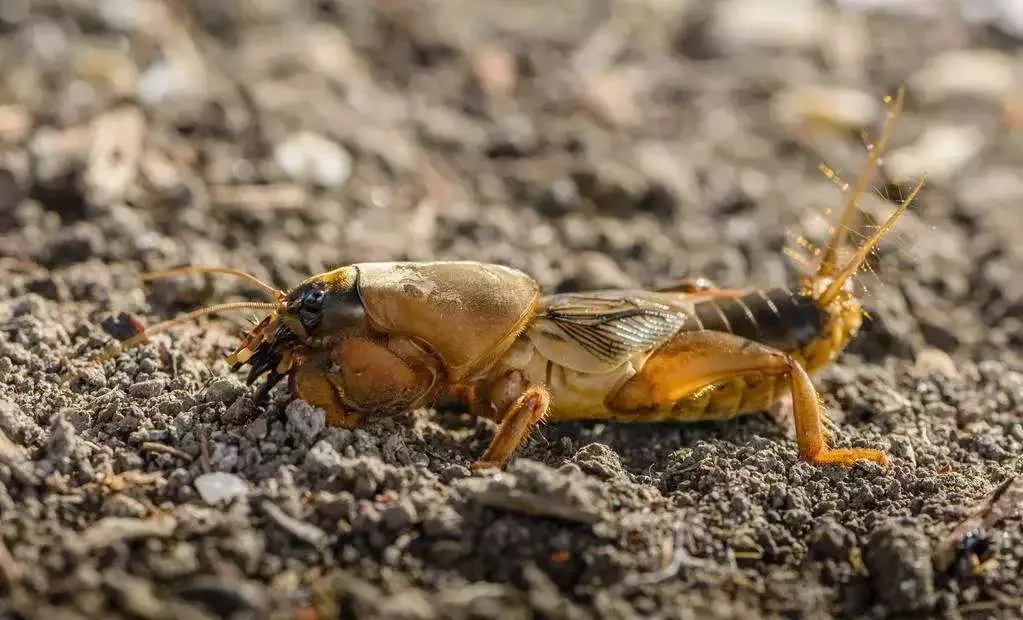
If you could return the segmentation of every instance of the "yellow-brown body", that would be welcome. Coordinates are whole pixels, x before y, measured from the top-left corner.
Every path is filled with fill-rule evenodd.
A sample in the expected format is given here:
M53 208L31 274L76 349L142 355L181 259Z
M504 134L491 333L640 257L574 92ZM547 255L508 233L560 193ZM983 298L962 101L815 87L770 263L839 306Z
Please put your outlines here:
M763 410L793 389L793 366L800 368L796 380L830 361L857 330L862 310L845 288L826 307L818 308L809 292L721 291L708 284L668 290L611 290L542 297L536 282L522 272L498 265L464 262L372 263L351 265L311 278L286 295L281 307L252 332L233 357L235 364L252 364L251 380L266 370L279 377L288 376L295 395L327 411L328 424L355 427L367 419L407 411L452 396L467 396L474 413L500 422L501 430L479 466L503 464L531 426L543 418L556 421L594 419L637 421L719 419ZM819 411L804 409L799 449L804 458L826 462L822 455L832 453L824 443ZM854 457L884 461L877 451L861 450ZM793 310L787 317L776 306L791 301ZM774 320L773 329L762 329L760 315ZM744 328L737 325L740 316L749 316Z
M887 119L881 143L872 149L816 270L802 277L799 290L720 290L702 279L661 290L612 290L543 296L533 278L509 267L468 261L354 264L312 277L285 293L241 272L219 268L190 267L152 275L159 277L192 271L230 273L258 286L274 299L268 303L243 302L202 309L151 328L150 333L204 313L247 307L269 308L270 314L246 336L230 358L235 367L250 366L249 382L266 375L261 396L286 377L293 394L326 411L328 424L355 427L365 420L422 407L452 396L467 399L473 412L499 422L498 432L476 467L499 466L506 462L533 425L545 418L552 420L690 421L723 418L765 410L783 396L791 396L799 457L812 463L850 465L860 458L887 464L884 452L865 448L834 449L827 446L823 409L808 375L832 361L860 328L862 309L852 290L852 276L914 198L919 186L840 268L837 257L857 209L856 200L867 184L902 98L901 92ZM124 344L144 341L142 333Z

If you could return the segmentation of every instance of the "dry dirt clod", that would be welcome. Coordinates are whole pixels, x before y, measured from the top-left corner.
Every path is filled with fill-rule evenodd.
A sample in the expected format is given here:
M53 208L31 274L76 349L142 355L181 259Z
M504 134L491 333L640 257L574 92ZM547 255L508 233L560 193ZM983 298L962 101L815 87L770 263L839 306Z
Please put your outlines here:
M892 522L881 526L871 536L864 553L864 559L882 603L893 613L902 613L929 609L936 601L933 583L933 567L928 540L921 532L913 527Z

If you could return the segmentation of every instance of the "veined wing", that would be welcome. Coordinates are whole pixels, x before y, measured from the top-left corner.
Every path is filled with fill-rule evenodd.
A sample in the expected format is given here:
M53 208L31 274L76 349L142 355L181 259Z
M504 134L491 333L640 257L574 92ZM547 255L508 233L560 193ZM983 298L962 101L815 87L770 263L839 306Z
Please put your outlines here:
M648 291L626 291L622 290L558 294L544 299L544 312L529 330L531 341L541 354L558 364L582 372L607 372L620 366L636 353L653 349L678 332L689 316L686 307L677 303L677 297Z

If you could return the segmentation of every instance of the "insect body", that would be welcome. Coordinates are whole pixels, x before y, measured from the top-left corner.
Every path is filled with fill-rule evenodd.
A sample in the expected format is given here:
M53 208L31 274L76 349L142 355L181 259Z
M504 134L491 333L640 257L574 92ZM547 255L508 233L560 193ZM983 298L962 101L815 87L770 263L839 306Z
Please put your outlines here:
M799 457L814 464L850 465L860 458L887 464L884 452L863 448L834 449L827 445L823 409L808 375L834 359L860 327L862 308L852 292L851 276L914 198L919 186L840 268L836 256L857 204L854 191L817 270L803 277L799 290L722 290L703 280L657 290L611 290L543 296L532 277L504 266L471 262L368 263L346 266L308 279L286 293L239 272L216 268L188 267L150 275L157 278L190 271L225 272L247 278L267 291L273 302L224 304L155 326L149 333L201 313L240 307L267 308L271 313L246 335L230 359L236 368L248 366L250 383L265 375L261 396L285 377L295 395L326 411L328 424L354 428L365 420L425 406L452 395L467 397L473 412L499 422L495 437L474 468L503 465L539 420L695 421L763 411L785 394L792 397ZM861 190L879 151L872 151L858 186ZM145 332L123 345L144 340Z

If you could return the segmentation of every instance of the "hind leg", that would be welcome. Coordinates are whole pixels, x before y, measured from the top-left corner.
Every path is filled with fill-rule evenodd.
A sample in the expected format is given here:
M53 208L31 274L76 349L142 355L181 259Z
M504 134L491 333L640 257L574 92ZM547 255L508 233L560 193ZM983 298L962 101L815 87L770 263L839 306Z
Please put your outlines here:
M827 446L823 408L807 373L799 363L786 353L728 333L707 331L686 334L671 341L649 359L639 373L622 386L608 403L613 409L638 419L647 413L652 417L688 420L720 418L766 408L774 398L774 386L780 381L791 395L799 457L811 463L850 466L861 458L887 466L888 458L882 451L864 448L834 449Z

